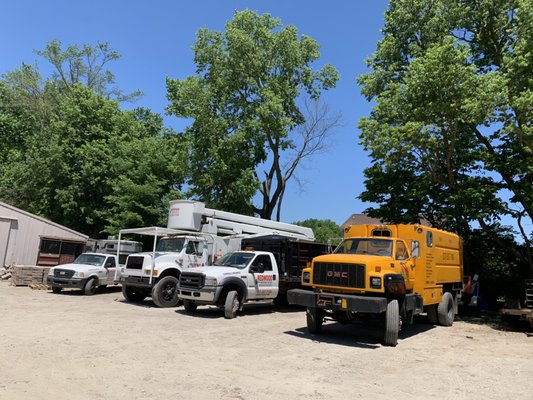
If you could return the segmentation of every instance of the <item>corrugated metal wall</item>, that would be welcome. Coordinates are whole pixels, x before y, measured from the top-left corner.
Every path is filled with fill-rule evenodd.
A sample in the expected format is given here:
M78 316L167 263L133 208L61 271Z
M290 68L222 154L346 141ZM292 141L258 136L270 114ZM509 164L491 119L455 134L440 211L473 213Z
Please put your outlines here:
M88 238L87 236L62 226L4 203L0 203L0 263L5 259L3 263L7 265L15 264L36 265L38 256L41 238L58 238L66 240L85 242Z

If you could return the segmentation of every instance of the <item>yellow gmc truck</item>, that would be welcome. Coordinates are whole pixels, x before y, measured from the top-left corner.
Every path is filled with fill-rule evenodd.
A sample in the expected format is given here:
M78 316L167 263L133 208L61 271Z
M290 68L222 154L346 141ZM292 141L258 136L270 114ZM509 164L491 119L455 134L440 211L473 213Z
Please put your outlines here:
M463 280L462 241L458 235L422 225L353 225L345 228L343 240L332 254L315 257L310 266L302 271L302 285L313 290L295 289L288 292L288 303L306 306L307 326L310 333L319 333L326 318L344 323L352 321L377 321L384 326L383 344L391 346L396 346L402 322L412 323L415 315L426 312L430 323L451 326L457 311Z

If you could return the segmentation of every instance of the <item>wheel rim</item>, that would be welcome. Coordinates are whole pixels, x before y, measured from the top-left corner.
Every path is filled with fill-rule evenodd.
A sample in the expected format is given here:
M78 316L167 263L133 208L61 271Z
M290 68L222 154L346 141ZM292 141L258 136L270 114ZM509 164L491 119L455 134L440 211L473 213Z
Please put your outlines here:
M237 297L234 297L232 304L232 305L231 309L232 313L236 313L238 310L239 306L239 302Z
M173 300L175 291L175 285L169 283L164 287L163 292L163 297L165 301L169 301Z

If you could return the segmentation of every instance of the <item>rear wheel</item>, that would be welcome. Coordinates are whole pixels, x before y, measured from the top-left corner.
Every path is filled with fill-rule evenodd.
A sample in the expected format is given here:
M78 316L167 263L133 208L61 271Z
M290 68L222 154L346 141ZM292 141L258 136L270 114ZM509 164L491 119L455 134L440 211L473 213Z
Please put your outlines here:
M237 291L231 291L227 294L225 302L224 311L225 318L230 319L235 318L238 310L239 310L240 304Z
M183 304L184 308L187 312L192 312L196 311L197 307L197 305L195 302L188 300L183 300Z
M138 288L129 286L124 286L123 284L122 289L122 293L125 299L129 302L135 303L143 301L147 296L146 290Z
M442 297L442 301L438 305L437 311L438 319L439 324L445 326L450 326L453 324L455 313L454 300L452 294L449 292L445 292Z
M385 313L385 320L384 339L383 343L388 346L396 346L399 332L400 328L400 322L399 307L398 300L391 300L388 304Z
M95 292L98 285L96 280L93 276L93 278L89 278L85 285L84 290L85 294L88 295L93 295Z
M61 287L56 286L52 286L52 292L56 294L57 294L61 292L63 288Z
M163 308L174 307L178 305L179 299L177 295L178 278L171 276L166 276L161 279L154 287L152 293L152 299L156 306Z
M322 309L314 307L308 307L306 311L306 316L307 326L309 333L313 334L320 333L322 330L323 321L324 317L324 312Z

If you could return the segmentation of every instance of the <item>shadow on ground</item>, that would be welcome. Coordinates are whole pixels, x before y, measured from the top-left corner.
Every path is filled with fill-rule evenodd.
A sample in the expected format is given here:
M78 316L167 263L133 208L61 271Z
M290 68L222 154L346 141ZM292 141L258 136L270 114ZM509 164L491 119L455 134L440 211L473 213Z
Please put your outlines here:
M263 315L279 313L287 313L304 312L305 308L294 306L279 306L275 305L270 302L258 303L245 304L242 311L237 314L237 318L244 318L248 316ZM175 312L180 314L197 318L204 318L209 319L224 318L224 310L215 306L200 306L193 312L188 312L183 307L179 307Z
M56 296L86 296L83 289L64 288L60 293L54 293L50 290L48 290L48 294ZM96 296L100 294L113 293L117 293L122 291L120 286L111 285L113 286L108 286L104 288L97 288L97 289L94 295Z
M385 346L382 345L383 335L383 327L376 325L370 325L362 323L341 324L337 322L328 322L323 325L322 333L318 334L310 334L306 327L301 327L294 330L284 332L285 334L313 341L324 343L334 344L365 349L374 349ZM399 334L398 345L402 345L400 341L433 329L434 325L427 323L425 319L418 319L414 324L410 325L405 324ZM302 318L305 322L305 313Z

